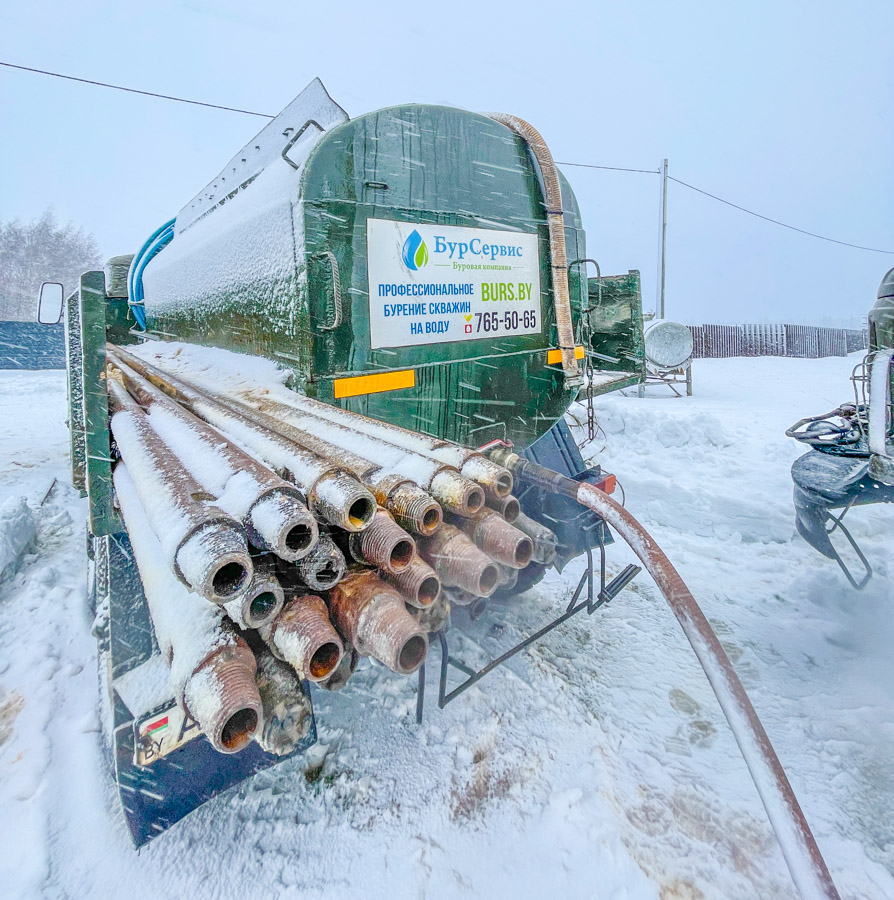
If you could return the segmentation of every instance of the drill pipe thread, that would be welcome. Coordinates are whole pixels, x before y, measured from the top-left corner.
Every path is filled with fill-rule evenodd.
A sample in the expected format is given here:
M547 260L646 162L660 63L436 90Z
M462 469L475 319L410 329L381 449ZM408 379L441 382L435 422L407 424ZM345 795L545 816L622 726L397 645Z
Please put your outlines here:
M379 572L381 578L401 593L406 603L416 608L424 608L430 606L437 598L441 589L441 584L436 572L426 563L416 556L407 567L398 573L393 573L383 570Z
M187 682L183 697L183 706L187 713L195 719L215 750L228 755L242 751L254 737L262 721L262 705L255 680L256 662L254 655L242 638L237 638L235 645L218 648L207 657Z
M347 542L349 551L354 560L394 574L402 573L410 564L416 555L416 544L412 537L397 524L391 514L383 508L379 508L370 526L361 533L348 535Z
M544 565L551 565L557 553L558 541L556 534L547 527L520 512L513 525L531 538L533 546L532 561Z
M440 527L443 521L443 512L441 506L430 494L411 482L407 481L397 486L384 500L382 504L393 515L396 522L407 531L425 536L433 535Z
M436 571L444 586L460 588L477 596L490 596L499 586L500 574L496 564L474 544L470 538L453 525L445 524L432 538L420 539L418 546L419 555Z
M275 655L291 665L302 678L312 682L318 682L330 677L341 662L345 651L341 638L331 624L327 606L320 597L310 594L292 597L276 618L260 630L261 636Z
M285 600L285 594L276 577L276 567L272 560L262 558L254 560L254 575L247 589L242 595L227 602L224 607L231 619L243 629L259 629L279 615Z
M398 674L411 674L423 664L428 648L428 636L413 616L408 613L401 594L379 579L375 572L368 569L351 569L328 596L328 605L337 628L361 655L371 656Z
M497 498L487 493L486 498L486 503L487 507L495 511L509 524L515 524L521 512L519 501L516 497L510 494L502 498Z
M472 539L476 545L494 560L502 565L518 569L524 568L531 561L533 550L532 540L523 532L508 523L495 511L485 507L473 518L455 518L453 523Z

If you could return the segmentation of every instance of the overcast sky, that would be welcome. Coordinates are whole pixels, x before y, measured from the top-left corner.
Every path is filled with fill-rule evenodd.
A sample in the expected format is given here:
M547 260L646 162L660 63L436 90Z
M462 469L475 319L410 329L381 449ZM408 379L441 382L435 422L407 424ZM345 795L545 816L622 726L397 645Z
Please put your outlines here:
M317 75L351 116L407 101L516 113L537 126L557 160L656 169L667 156L672 175L758 212L841 240L894 250L894 62L891 51L894 2L624 2L620 3L422 2L239 2L223 0L31 2L0 6L0 57L3 61L274 114ZM265 122L260 119L96 88L0 67L0 219L36 217L47 206L95 233L105 255L134 251L155 227L174 215ZM671 183L668 219L667 314L688 322L794 321L818 324L855 324L873 303L878 284L894 257L840 247L777 228ZM645 307L654 307L657 263L659 177L565 168L583 210L589 250L607 273L642 270Z

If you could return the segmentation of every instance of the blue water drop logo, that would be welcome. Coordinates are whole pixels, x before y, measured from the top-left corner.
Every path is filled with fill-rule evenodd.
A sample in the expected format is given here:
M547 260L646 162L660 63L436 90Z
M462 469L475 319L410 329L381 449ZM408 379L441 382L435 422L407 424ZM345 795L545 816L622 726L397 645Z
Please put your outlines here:
M414 229L404 243L402 251L402 259L407 268L412 271L417 271L426 265L428 261L428 253L426 245L417 230Z

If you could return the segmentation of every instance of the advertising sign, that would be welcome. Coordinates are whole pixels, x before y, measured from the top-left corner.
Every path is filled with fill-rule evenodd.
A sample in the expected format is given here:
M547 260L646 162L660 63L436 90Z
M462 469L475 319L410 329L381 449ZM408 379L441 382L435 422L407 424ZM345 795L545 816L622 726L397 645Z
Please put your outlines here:
M542 333L538 237L534 234L507 231L368 219L369 318L372 349Z

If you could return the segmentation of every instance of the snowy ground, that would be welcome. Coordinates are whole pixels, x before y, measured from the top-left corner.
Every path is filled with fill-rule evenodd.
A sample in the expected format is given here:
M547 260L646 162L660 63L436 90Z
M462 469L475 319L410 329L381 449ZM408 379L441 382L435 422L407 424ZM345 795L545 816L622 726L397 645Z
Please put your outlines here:
M201 898L380 897L756 898L793 896L793 888L744 765L691 651L653 584L643 575L606 610L569 624L439 713L431 703L423 727L414 725L415 683L364 663L344 694L316 696L321 742L308 759L287 762L207 805L138 854L131 849L101 747L95 650L85 589L84 506L69 484L63 374L1 372L0 415L7 435L0 449L0 500L23 494L36 506L56 476L58 483L39 512L37 551L0 590L0 880L8 898L179 897ZM852 512L849 522L878 573L864 593L851 591L837 569L794 535L788 469L800 449L782 431L802 415L825 411L848 397L853 359L697 361L694 398L674 400L665 389L651 388L646 400L616 395L598 400L597 416L605 432L587 451L621 479L629 508L647 525L687 581L726 645L785 766L844 898L894 897L894 587L894 509L877 507ZM511 611L492 609L453 646L471 664L479 664L561 608L582 567L578 562L525 596ZM612 572L632 560L632 553L617 544L608 552Z

